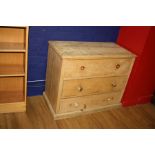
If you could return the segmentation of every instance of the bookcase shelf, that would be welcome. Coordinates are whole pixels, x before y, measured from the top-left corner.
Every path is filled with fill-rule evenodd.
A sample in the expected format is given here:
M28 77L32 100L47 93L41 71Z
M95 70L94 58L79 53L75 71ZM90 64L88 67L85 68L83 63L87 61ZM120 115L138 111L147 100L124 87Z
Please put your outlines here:
M0 69L0 77L6 77L11 76L9 77L14 76L25 76L24 69L24 68L25 67L16 65L12 65L2 66L1 64Z
M0 26L0 113L19 112L24 112L26 109L26 104L27 84L27 65L28 45L28 27L5 26L4 26Z
M4 42L0 42L0 52L26 52L25 45L24 43L16 43Z

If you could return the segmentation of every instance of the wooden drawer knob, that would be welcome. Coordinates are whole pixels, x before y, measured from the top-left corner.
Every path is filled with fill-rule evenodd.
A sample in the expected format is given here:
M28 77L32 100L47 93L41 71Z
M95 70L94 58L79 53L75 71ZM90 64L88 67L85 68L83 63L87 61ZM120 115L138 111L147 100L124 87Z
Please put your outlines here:
M117 84L112 83L112 87L117 87Z
M113 97L109 97L108 99L107 97L107 101L110 101L114 99Z
M85 69L85 66L81 66L80 69L83 70Z
M70 107L79 107L79 104L76 102L74 103L69 104Z
M86 103L85 105L84 103L84 109L88 108L87 107Z
M76 101L74 104L74 107L78 107L79 105Z
M84 111L87 107L87 105L85 103L84 106L81 110L82 111Z
M83 90L83 89L80 85L78 88L79 93L80 92L84 91Z
M120 64L116 64L116 69L119 69L120 68Z

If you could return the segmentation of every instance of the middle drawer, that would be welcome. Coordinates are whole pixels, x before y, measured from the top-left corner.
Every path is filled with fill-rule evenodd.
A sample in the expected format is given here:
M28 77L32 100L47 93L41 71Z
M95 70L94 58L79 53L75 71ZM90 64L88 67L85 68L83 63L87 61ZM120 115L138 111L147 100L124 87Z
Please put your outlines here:
M127 79L127 77L109 77L105 78L101 77L103 78L91 78L83 79L69 80L65 80L63 81L62 98L66 98L78 96L82 96L94 94L98 94L112 92L121 91L124 86Z

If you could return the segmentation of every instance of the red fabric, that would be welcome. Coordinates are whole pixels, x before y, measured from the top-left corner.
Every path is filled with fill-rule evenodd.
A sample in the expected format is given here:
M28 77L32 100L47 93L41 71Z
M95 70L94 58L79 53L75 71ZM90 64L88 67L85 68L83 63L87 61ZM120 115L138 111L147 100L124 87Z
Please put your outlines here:
M153 27L149 26L149 27L145 26L141 27L142 26L135 26L131 27L130 26L126 27L121 27L118 38L117 43L122 46L128 49L137 55L137 57L130 77L123 97L122 100L123 105L125 106L137 104L146 103L150 101L152 95L154 90L155 90L155 27Z

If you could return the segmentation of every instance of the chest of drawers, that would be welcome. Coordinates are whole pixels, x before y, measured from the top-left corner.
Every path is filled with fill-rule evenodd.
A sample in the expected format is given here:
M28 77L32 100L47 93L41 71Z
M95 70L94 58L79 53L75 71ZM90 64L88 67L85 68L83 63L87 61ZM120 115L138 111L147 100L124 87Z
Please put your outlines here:
M49 41L48 58L47 70L46 79L46 85L44 95L44 97L50 109L53 114L55 119L58 119L92 112L99 111L112 107L121 105L121 98L123 94L135 59L135 55L131 53L127 50L114 43L94 42L85 42L63 41Z

